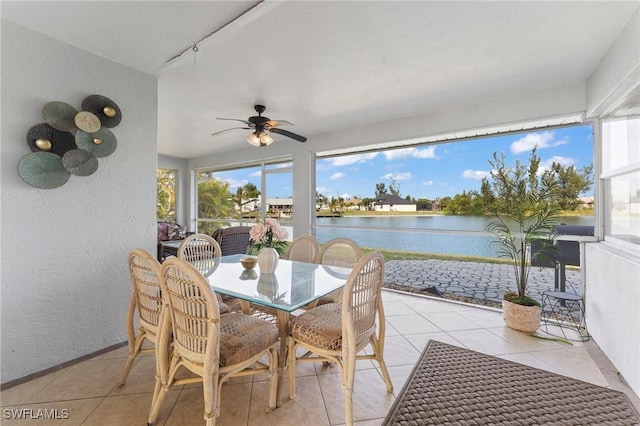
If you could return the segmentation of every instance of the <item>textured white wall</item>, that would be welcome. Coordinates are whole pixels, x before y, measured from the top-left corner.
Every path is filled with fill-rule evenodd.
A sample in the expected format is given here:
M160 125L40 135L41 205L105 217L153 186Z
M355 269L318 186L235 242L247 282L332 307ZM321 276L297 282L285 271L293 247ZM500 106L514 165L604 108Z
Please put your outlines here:
M141 247L155 254L156 240L155 209L157 101L157 78L120 65L14 24L2 21L2 58L1 201L1 379L4 383L126 340L125 321L131 286L127 268L127 254L132 248ZM120 125L112 129L118 141L118 148L110 157L100 158L98 171L89 177L72 176L64 186L50 190L37 189L24 183L16 172L19 158L30 152L25 137L29 127L42 122L41 109L47 101L63 101L80 109L82 100L90 94L100 94L113 99L124 113Z
M640 396L640 286L638 282L640 275L640 264L638 254L634 256L605 243L591 243L585 245L586 285L586 299L585 306L588 331L637 395Z

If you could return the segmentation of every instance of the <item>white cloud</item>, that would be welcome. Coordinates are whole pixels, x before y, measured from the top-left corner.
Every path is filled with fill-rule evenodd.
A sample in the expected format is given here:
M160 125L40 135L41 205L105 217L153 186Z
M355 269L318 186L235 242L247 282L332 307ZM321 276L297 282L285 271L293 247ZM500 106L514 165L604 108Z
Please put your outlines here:
M435 158L435 146L429 146L429 147L420 149L413 147L401 149L392 150L384 152L385 158L390 161L400 159L411 157L420 159L429 158Z
M412 176L410 172L406 172L402 173L389 173L383 176L382 175L382 179L395 180L409 180L413 177Z
M338 171L330 176L330 180L336 180L341 179L347 176L345 174Z
M327 169L333 167L343 166L348 165L359 163L364 163L376 157L378 155L377 151L372 153L367 153L336 157L327 159L323 163L323 169Z
M422 182L422 185L425 186L432 186L434 185L434 181L432 180L428 180L430 181L426 181Z
M254 172L249 175L251 177L260 177L262 172L260 171L262 170L259 170Z
M341 197L341 198L345 200L351 199L352 198L350 194L349 193L345 193L339 196Z
M575 164L575 160L572 158L560 156L554 156L550 158L543 161L541 161L540 165L541 167L550 168L551 166L554 162L566 167L571 166Z
M557 163L565 167L571 166L575 164L575 160L572 158L560 156L554 156L545 160L541 160L537 174L538 176L542 175L545 171L550 170L553 163Z
M555 140L555 136L553 132L549 131L539 133L539 132L525 134L525 136L513 142L510 147L512 154L516 155L524 152L531 151L535 146L539 149L554 147L567 143L567 140Z
M480 180L484 178L489 178L490 176L490 171L484 171L467 169L462 173L462 177L467 179L471 179Z
M316 187L316 192L320 194L327 195L329 191L329 189L325 187Z

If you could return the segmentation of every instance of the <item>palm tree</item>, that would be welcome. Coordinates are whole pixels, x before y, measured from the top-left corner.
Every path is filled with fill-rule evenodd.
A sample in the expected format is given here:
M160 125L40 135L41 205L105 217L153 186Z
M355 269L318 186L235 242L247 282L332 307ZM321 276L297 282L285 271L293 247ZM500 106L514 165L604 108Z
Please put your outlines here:
M220 180L213 178L198 183L198 218L203 219L219 219L218 221L210 222L199 226L198 232L212 234L215 229L227 223L224 219L236 217L237 213L234 204L232 195L229 189L229 184Z

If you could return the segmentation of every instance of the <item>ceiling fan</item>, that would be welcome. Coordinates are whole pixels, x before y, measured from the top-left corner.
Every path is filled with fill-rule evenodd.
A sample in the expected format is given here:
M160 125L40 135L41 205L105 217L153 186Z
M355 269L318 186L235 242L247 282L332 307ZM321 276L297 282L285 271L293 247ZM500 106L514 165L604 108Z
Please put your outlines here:
M237 129L254 130L247 137L247 141L252 145L257 147L270 145L273 141L270 132L282 135L293 139L300 142L306 142L307 138L289 131L281 129L277 126L288 125L294 126L290 122L282 120L272 120L261 115L267 108L262 105L255 105L254 108L258 115L249 117L248 120L225 118L216 118L219 120L225 120L238 121L244 123L248 127L236 127L212 133L212 136L220 134L232 130Z

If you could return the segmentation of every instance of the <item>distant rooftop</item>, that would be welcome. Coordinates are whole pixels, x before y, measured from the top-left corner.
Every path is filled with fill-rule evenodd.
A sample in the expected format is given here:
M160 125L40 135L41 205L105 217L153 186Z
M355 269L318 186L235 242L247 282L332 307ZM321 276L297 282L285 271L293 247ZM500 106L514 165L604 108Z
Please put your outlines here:
M402 198L396 195L386 194L378 198L377 198L374 204L379 205L385 204L394 205L404 204L407 205L413 205L417 203L409 201Z

